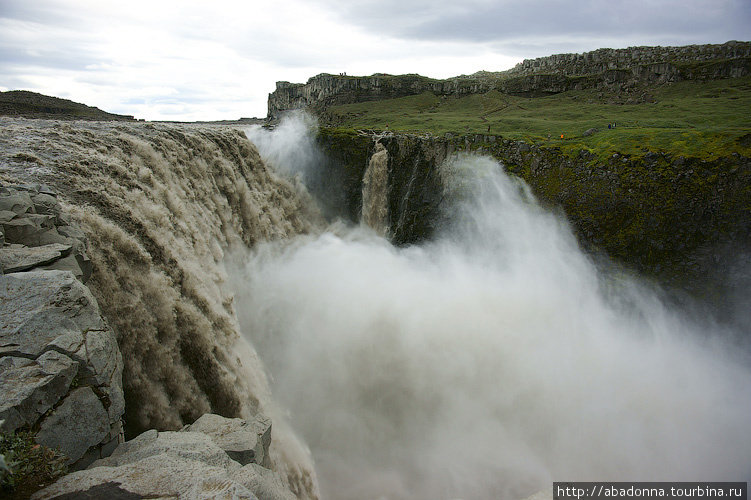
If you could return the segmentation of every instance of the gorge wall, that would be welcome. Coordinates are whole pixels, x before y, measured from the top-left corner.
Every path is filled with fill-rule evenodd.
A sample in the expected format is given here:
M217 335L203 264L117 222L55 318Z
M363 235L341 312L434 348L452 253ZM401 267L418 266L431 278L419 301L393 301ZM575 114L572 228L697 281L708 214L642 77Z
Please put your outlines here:
M680 47L633 47L625 49L602 49L581 54L563 54L524 61L508 71L495 73L484 72L442 80L438 80L416 75L395 75L377 74L366 77L353 77L342 75L321 74L311 78L304 84L277 81L276 89L268 97L268 119L278 119L287 111L301 109L320 111L328 106L393 98L429 92L439 95L462 95L487 92L496 89L507 93L532 97L576 89L648 84L693 80L711 80L744 76L751 72L751 42L733 42L717 45L700 45Z
M479 135L466 137L440 138L399 134L369 134L322 128L318 140L331 160L331 167L342 184L337 203L352 220L359 220L363 173L377 141L389 152L389 235L396 244L406 245L432 238L442 225L444 195L438 166L449 156L466 152L489 155L504 163L506 170L524 179L541 202L562 213L572 226L581 244L595 255L600 253L669 287L688 292L716 304L723 304L719 313L729 321L751 326L751 317L741 308L724 308L728 298L739 294L750 281L751 215L747 204L751 196L751 159L737 155L712 161L650 153L639 159L614 154L607 162L599 162L589 151L582 151L578 158L572 158L555 149Z

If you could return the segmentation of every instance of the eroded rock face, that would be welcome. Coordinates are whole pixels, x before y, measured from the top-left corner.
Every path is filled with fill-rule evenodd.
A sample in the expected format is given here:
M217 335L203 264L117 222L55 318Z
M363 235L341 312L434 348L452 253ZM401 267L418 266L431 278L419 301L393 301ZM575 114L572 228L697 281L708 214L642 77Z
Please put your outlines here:
M86 253L86 241L84 233L71 223L70 217L62 211L55 192L49 187L42 184L27 185L0 186L0 275L40 268L71 271L80 280L84 283L91 277L92 268L91 263Z
M122 386L122 358L114 335L100 315L96 301L88 289L70 271L30 271L0 276L0 366L0 418L3 432L11 432L23 427L38 429L36 441L52 448L59 447L69 457L68 464L75 468L84 466L111 450L121 439L121 417L125 410Z
M271 435L271 424L268 418L260 414L250 420L224 418L214 414L206 414L193 424L180 431L161 432L150 430L119 446L110 457L93 463L87 470L72 473L31 497L37 500L64 498L93 497L133 498L230 499L295 500L295 495L285 487L281 476L260 464L268 457Z

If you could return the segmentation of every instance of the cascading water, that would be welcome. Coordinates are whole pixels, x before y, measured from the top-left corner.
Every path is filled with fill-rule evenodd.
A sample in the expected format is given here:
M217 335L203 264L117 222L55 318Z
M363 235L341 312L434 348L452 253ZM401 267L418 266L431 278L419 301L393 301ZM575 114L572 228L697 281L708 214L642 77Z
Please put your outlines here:
M362 199L362 222L375 231L377 235L384 237L388 235L388 152L381 143L376 143L375 151L371 157L363 178Z
M460 157L442 168L447 225L433 242L399 249L370 229L334 224L325 231L301 184L278 178L239 132L223 127L140 124L66 123L1 118L0 137L0 181L45 182L59 191L64 206L88 234L94 271L90 285L117 336L125 358L126 416L132 434L150 427L172 430L210 410L237 416L264 410L274 421L272 453L277 468L301 498L315 498L316 484L306 449L285 426L290 423L313 452L324 500L521 498L551 485L552 480L748 480L751 475L751 373L747 331L739 349L708 320L689 319L663 305L657 296L627 277L598 272L578 247L566 224L537 206L524 185L506 176L501 166L486 158ZM289 122L271 133L257 129L251 137L279 172L306 182L319 182L309 124ZM239 339L240 329L254 346Z
M257 355L240 334L232 297L223 286L226 276L223 261L229 248L250 246L261 240L283 239L312 229L319 222L314 210L309 210L303 193L268 169L242 132L223 127L26 120L1 118L0 129L0 181L12 183L46 183L58 191L65 210L73 215L87 235L94 272L88 283L111 327L116 331L125 366L123 377L126 400L125 420L128 439L149 428L175 430L208 412L248 417L261 410L274 419L274 442L271 453L275 466L301 498L315 498L315 479L305 451L285 429L283 418L277 418L265 375Z
M524 184L507 176L500 165L488 158L465 156L442 167L450 222L432 243L398 249L371 231L335 225L320 234L299 236L278 245L259 245L233 277L241 327L258 351L270 375L274 397L289 410L289 420L312 450L323 498L331 500L522 498L560 481L611 481L748 480L751 475L751 373L746 336L742 349L734 348L711 322L687 318L663 305L658 296L626 276L600 273L580 249L565 222L539 207Z

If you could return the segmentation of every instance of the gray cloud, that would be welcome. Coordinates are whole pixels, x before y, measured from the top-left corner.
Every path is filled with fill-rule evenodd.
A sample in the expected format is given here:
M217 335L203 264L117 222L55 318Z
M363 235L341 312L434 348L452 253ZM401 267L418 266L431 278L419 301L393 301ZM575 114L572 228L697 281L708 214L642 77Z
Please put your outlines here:
M584 52L599 48L638 45L681 45L751 39L751 0L513 0L299 0L286 0L273 5L257 0L215 0L210 3L173 0L132 0L128 3L73 0L0 0L0 89L26 89L73 99L110 111L150 118L183 113L187 119L216 119L243 116L264 116L266 95L274 90L277 79L303 82L320 72L367 74L378 72L414 72L442 78L483 70L499 71L520 60L565 52Z
M571 1L549 0L510 1L466 0L462 2L452 2L387 0L350 2L338 0L319 0L323 4L336 12L344 23L354 24L370 32L414 40L452 40L476 43L494 43L509 48L518 45L516 52L523 52L522 47L540 47L538 40L560 40L560 46L579 45L583 42L597 44L598 40L612 40L622 46L637 43L641 45L701 43L720 43L733 39L748 40L751 36L751 2L747 0L581 0ZM589 50L601 47L592 45Z

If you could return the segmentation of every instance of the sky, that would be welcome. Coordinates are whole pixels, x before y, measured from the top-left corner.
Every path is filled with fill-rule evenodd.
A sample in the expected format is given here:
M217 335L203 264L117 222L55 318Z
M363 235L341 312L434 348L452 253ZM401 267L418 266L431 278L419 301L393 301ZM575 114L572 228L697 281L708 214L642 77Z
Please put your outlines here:
M268 94L274 91L277 80L301 83L320 73L346 73L351 76L416 73L435 78L509 69L523 60L563 53L578 53L604 48L722 43L731 40L751 41L751 0L265 0L118 0L0 0L0 90L28 90L76 101L110 112L148 120L200 121L266 116Z

